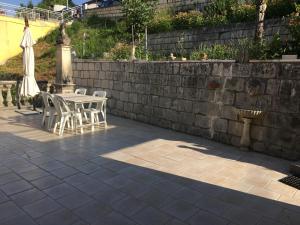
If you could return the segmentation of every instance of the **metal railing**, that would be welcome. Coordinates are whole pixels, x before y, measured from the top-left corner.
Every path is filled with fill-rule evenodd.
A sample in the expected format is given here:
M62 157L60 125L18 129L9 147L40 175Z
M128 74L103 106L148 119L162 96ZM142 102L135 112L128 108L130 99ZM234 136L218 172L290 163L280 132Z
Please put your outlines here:
M10 4L6 3L0 2L0 15L10 16L12 17L23 18L27 15L28 19L35 20L37 19L42 20L58 21L62 20L62 19L64 15L62 12L55 12L51 10L48 10L35 7L31 8L23 7Z

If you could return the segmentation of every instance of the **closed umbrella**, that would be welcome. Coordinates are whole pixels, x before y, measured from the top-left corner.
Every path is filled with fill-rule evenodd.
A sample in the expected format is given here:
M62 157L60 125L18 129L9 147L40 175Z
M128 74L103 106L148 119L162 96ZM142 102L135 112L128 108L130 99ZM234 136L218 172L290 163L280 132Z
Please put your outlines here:
M21 42L20 46L23 50L23 67L24 75L23 80L20 91L20 95L22 96L29 97L33 97L39 93L40 91L34 76L34 72L35 64L33 46L35 42L32 37L31 34L28 23L28 22L25 18L25 25L23 38Z

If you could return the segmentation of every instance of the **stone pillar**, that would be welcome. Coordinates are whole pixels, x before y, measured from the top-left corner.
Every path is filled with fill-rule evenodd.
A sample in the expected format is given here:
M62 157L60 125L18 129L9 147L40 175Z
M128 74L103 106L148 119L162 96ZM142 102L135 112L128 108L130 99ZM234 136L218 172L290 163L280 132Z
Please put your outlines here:
M242 119L244 123L242 135L240 143L240 146L242 150L247 150L248 152L251 141L250 138L250 128L251 120L252 119L244 118Z
M4 85L0 84L0 108L4 107L3 101L4 101L2 92L3 88L3 86Z
M70 93L74 92L74 89L75 85L73 82L73 73L72 66L71 51L71 47L63 44L61 44L57 46L56 59L56 78L55 83L54 85L57 93Z
M10 84L8 84L6 85L7 89L7 98L6 96L7 105L8 107L12 107L13 105L12 101L13 99L12 100L11 89L12 85Z

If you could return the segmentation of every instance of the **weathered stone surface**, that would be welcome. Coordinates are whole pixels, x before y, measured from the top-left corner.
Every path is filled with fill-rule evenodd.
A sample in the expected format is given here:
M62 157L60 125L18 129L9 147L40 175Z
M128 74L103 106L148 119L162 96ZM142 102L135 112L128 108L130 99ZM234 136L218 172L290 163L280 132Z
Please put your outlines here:
M261 109L266 112L263 120L251 120L251 147L254 151L258 151L277 156L290 158L299 156L300 149L297 140L300 135L300 83L298 74L300 66L296 63L292 64L286 63L255 63L241 64L226 62L158 62L143 63L121 62L97 62L86 60L74 63L74 76L77 86L88 87L88 93L98 90L107 90L108 104L108 111L112 114L137 120L191 134L198 135L236 146L239 146L243 127L243 122L238 118L236 108L249 109ZM209 88L207 84L212 81L218 81L219 87ZM259 92L254 86L259 82Z

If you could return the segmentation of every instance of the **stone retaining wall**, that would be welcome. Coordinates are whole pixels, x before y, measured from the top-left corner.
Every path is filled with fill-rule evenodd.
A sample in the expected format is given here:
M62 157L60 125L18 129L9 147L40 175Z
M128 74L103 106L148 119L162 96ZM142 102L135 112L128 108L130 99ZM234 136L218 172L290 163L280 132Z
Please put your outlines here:
M175 53L179 51L177 42L183 37L183 46L187 54L191 53L193 50L198 48L202 44L206 45L219 44L231 44L236 43L240 40L246 38L253 39L255 32L255 23L239 23L218 27L205 27L198 29L177 31L160 33L156 34L150 34L148 39L148 43L149 49L153 54L163 54L168 55L172 52ZM268 20L265 24L265 38L268 40L272 40L272 38L275 34L279 33L283 41L284 40L288 39L288 32L285 20Z
M73 64L75 82L80 87L87 87L90 94L95 90L106 90L108 94L108 108L110 113L116 115L191 134L211 139L239 147L243 124L237 115L236 108L253 109L262 109L267 113L262 121L254 120L251 131L251 149L256 151L291 159L300 159L300 62L274 62L239 64L229 61L187 62L111 62L84 60L75 60ZM249 93L255 93L254 97L249 95Z
M195 9L201 10L212 0L163 0L159 0L158 8L174 8L176 12L177 11L181 11ZM96 15L100 17L107 18L119 18L123 16L121 6L117 5L115 6L104 8L98 8L90 9L85 11L85 16Z

